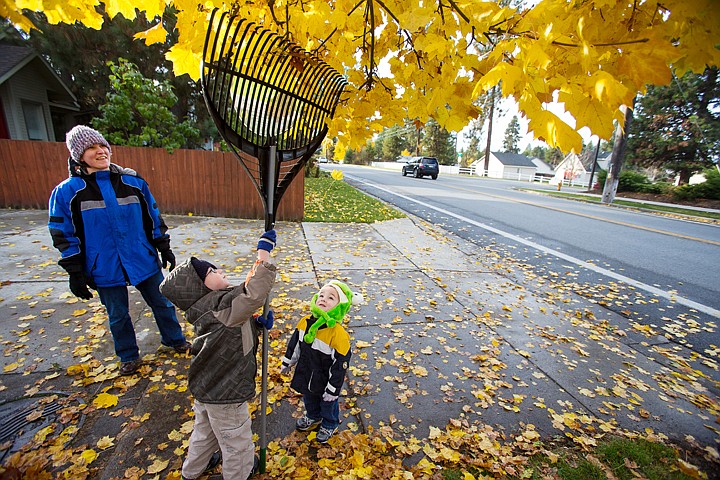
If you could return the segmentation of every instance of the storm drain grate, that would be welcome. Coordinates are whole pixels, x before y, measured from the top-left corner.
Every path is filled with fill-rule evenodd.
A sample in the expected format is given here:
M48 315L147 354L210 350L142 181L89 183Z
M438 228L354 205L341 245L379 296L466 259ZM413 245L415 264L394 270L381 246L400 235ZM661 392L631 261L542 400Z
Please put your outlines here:
M3 418L0 428L0 443L3 443L15 435L26 427L34 423L44 423L43 420L48 420L48 418L63 407L56 399L44 405L42 411L41 416L34 420L28 420L27 417L38 410L37 401L28 406L16 406L13 408L12 403L16 403L26 399L21 399L9 403L0 407L0 414Z
M66 392L49 391L27 397L23 397L0 404L0 445L3 449L0 453L0 464L4 461L5 457L19 450L25 445L31 442L38 431L53 423L57 417L57 412L66 406L61 401L69 396ZM41 403L42 399L54 395L58 397L45 403ZM85 415L80 415L80 423L81 425ZM31 415L35 412L41 415Z

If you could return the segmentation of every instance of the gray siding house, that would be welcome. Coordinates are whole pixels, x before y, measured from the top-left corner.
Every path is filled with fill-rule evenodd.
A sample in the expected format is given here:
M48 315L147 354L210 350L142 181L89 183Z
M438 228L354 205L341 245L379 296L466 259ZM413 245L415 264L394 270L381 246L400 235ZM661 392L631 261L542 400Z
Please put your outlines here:
M23 140L64 141L65 132L74 126L74 115L79 109L76 98L43 58L28 47L0 44L0 138Z

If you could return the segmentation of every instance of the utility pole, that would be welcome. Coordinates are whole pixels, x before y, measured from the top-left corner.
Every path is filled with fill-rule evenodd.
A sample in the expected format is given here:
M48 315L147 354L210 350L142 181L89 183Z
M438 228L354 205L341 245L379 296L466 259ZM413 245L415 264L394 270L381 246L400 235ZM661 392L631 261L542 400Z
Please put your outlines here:
M484 171L483 175L486 176L489 169L489 159L491 146L493 119L497 86L494 86L491 91L491 97L489 117L488 132L486 148L485 152L484 165Z
M619 181L619 177L623 162L627 136L632 122L635 99L633 99L632 105L626 106L624 123L624 127L618 124L611 158L601 200L601 203L608 204L612 203L616 194Z
M595 173L597 164L597 160L599 153L600 147L600 143L601 141L599 135L598 138L598 142L595 151L593 163L591 171L591 173L588 186L588 191L592 191L593 187L593 180Z

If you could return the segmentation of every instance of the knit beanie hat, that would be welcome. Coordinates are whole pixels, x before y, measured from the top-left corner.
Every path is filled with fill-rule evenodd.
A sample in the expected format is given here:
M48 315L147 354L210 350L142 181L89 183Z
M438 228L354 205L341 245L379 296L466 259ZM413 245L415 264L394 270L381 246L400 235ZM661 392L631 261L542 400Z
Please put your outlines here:
M314 295L311 301L311 311L316 320L308 330L304 337L305 343L312 343L320 326L324 324L331 328L341 323L349 311L351 306L361 304L364 300L362 294L352 292L346 284L337 280L332 280L325 285L321 289L328 286L333 288L337 291L339 299L338 304L327 312L324 311L316 305L318 293Z
M204 282L210 269L212 268L215 269L215 266L209 262L195 258L196 257L191 257L191 263L199 277Z
M71 158L76 161L80 161L80 159L87 148L95 144L103 145L109 149L112 155L110 145L99 131L83 125L77 125L67 132L66 137L66 145L70 153Z

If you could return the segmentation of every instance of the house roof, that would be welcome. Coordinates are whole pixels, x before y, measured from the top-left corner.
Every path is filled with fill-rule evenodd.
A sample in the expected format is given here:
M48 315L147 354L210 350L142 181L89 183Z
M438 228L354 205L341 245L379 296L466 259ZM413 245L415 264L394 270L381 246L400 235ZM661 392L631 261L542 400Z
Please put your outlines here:
M0 86L7 81L23 68L33 63L37 64L37 67L46 81L46 87L48 90L48 96L51 103L66 108L77 110L76 98L66 85L44 59L31 49L27 47L10 45L0 43Z
M609 165L612 155L612 153L606 153L608 154L598 156L597 163L599 167L605 170L608 170Z
M531 161L537 168L537 172L540 173L551 173L553 172L553 168L548 164L542 160L538 158L532 158Z
M0 44L0 85L8 79L16 72L30 61L35 54L30 48L19 46L6 45Z
M529 167L536 168L537 166L533 163L531 159L521 154L514 153L510 152L491 152L492 155L505 166L510 166Z

